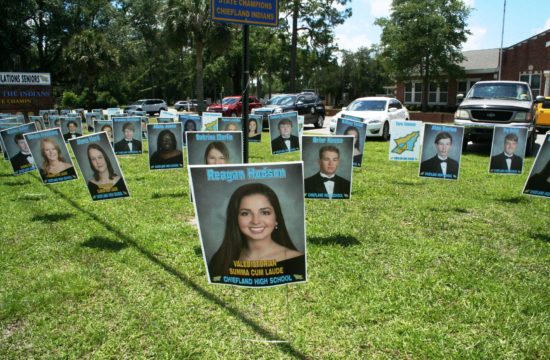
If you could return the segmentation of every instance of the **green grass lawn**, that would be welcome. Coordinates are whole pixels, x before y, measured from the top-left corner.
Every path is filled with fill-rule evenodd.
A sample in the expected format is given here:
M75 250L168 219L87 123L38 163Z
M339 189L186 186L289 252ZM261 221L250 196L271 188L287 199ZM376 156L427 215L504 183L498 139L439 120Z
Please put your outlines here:
M526 174L519 176L488 175L488 151L464 155L458 182L417 178L418 164L388 162L388 143L369 141L365 147L364 168L354 169L352 201L306 200L308 283L268 289L250 289L208 285L188 187L187 171L148 171L147 155L119 158L132 198L92 203L83 179L61 184L42 185L36 172L14 177L8 162L0 162L0 193L2 214L0 249L0 358L226 358L230 359L327 358L503 358L550 358L550 200L520 195L534 158L526 159ZM271 156L266 132L262 144L250 144L251 162L300 160L299 153ZM241 339L290 339L288 344L254 342Z

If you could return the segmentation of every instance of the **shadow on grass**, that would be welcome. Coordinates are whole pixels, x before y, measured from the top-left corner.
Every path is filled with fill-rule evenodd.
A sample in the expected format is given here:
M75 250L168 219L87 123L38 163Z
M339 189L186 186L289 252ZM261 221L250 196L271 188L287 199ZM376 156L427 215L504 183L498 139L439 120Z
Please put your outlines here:
M111 240L105 237L98 236L94 236L85 242L80 246L95 249L117 252L129 246L127 244Z
M177 193L165 194L157 193L153 193L151 197L152 199L169 198L179 198L184 196L184 194L183 192L179 192Z
M394 184L404 186L423 186L427 184L426 182L416 181L405 181L399 180L397 181L393 181Z
M532 239L548 243L550 243L550 234L538 233L532 233L530 236Z
M51 213L53 214L36 215L30 220L34 221L38 221L42 222L53 223L69 219L74 217L74 215L69 213Z
M308 242L311 244L320 245L339 245L343 247L348 247L361 244L355 237L342 235L335 235L328 237L318 237L308 238Z
M73 200L54 187L48 187L48 189L62 198L74 208L90 218L110 232L118 239L122 240L126 246L130 246L141 253L143 256L177 279L184 285L206 300L226 311L256 332L257 334L266 339L279 339L278 335L256 322L254 318L240 310L233 305L226 302L218 296L210 292L174 267L157 258L153 253L141 246L138 242L92 212L85 209ZM278 348L292 357L299 358L306 358L308 357L289 343L277 343Z
M498 201L511 204L515 204L524 203L528 201L528 199L524 196L512 196L514 197L500 198L499 197Z
M16 186L20 186L27 185L31 183L29 180L24 180L20 181L15 181L7 182L3 185L12 187Z
M202 250L200 246L195 246L193 249L193 250L195 254L196 255L201 257L202 259Z
M470 213L470 211L464 208L432 208L428 209L433 212L454 212L462 214L466 214Z

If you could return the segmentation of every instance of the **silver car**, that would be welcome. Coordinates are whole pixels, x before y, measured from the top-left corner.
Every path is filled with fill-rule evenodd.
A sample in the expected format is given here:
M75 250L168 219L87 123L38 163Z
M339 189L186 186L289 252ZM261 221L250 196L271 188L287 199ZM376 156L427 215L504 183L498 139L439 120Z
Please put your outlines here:
M142 99L135 102L126 108L126 113L130 110L139 111L143 111L148 114L153 115L156 113L160 113L161 110L167 111L168 107L166 102L161 99Z

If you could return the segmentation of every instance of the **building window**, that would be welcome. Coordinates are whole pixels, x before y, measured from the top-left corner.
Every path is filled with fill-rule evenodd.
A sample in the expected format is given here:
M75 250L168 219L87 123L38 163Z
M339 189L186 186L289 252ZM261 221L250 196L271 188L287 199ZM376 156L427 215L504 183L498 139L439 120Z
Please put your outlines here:
M421 102L422 90L422 83L420 82L412 82L405 84L405 103L419 103Z
M448 95L448 82L444 82L439 84L435 83L430 83L429 90L429 98L428 102L432 104L445 104L447 103Z
M529 84L533 95L535 97L540 95L541 83L541 74L539 73L535 73L533 74L520 74L520 76L519 80L523 82L525 82Z

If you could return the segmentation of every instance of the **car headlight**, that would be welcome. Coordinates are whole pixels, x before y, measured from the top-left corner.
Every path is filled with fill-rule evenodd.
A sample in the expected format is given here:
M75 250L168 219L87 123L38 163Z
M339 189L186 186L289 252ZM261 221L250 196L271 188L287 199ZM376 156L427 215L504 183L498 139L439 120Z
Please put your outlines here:
M282 109L283 108L276 108L273 113L276 114L284 112L282 110Z
M370 120L369 119L368 124L380 124L381 122L380 120L376 119L372 120Z
M526 122L531 121L531 113L529 112L518 112L515 114L514 121L519 121Z
M468 111L466 110L457 110L455 113L455 118L458 119L466 119L466 120L470 119L470 116Z

